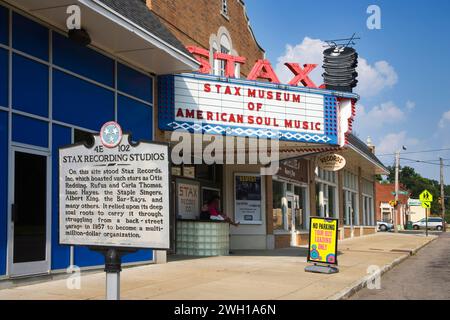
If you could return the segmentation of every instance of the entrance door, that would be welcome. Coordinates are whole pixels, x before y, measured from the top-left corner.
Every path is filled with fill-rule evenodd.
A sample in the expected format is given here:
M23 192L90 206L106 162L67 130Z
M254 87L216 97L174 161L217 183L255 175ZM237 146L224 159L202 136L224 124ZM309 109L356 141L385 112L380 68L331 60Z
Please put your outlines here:
M297 245L297 239L296 220L298 215L299 209L299 195L290 194L286 196L287 200L287 225L289 230L290 230L291 235L291 239L290 243L292 247Z
M11 210L9 246L9 265L10 269L9 274L12 276L19 276L43 273L48 272L50 267L49 258L49 231L50 194L48 177L49 165L48 155L45 153L24 149L14 148L12 155L12 181Z

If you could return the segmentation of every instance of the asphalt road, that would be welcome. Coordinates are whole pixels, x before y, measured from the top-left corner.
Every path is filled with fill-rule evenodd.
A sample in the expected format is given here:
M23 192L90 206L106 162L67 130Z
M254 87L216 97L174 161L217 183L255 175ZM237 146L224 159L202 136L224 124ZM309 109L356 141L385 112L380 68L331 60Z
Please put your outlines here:
M399 265L383 275L381 279L381 289L362 289L349 299L353 300L421 300L450 299L450 232L440 234L440 237L419 251L415 256L411 256Z

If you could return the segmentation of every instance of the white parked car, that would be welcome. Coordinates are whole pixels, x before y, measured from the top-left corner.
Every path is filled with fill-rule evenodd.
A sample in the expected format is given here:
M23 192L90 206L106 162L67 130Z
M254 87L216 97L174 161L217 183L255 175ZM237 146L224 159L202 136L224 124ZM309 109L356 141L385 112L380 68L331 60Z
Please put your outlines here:
M394 225L391 223L386 222L382 221L378 221L377 224L378 230L383 231L383 232L390 231L394 229Z
M429 217L428 220L428 229L434 229L439 231L443 230L443 219L439 217ZM425 229L426 227L426 219L424 218L414 223L413 224L413 228L414 230Z

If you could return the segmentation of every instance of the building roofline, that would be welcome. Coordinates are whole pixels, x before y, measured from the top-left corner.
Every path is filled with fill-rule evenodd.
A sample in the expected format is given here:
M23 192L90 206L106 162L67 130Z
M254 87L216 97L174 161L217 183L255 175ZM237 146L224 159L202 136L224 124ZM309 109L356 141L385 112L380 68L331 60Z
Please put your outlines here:
M265 50L259 43L251 26L249 17L248 16L245 3L244 0L237 0L242 6L245 19L246 19L248 28L255 42L258 47L264 54L264 57L266 52Z
M382 170L385 174L389 174L389 170L387 168L369 148L366 144L357 137L354 135L350 133L348 136L348 141L349 139L347 146L348 146L353 150L358 153L376 166Z

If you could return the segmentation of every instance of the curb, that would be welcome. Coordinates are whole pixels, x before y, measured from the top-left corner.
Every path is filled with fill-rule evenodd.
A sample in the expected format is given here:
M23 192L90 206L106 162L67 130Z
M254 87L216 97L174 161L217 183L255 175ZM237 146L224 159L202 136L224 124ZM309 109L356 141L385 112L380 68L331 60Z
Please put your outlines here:
M408 254L401 256L390 263L391 264L384 265L378 273L369 275L357 281L335 294L326 298L326 300L343 300L349 298L357 292L366 287L367 283L371 280L376 276L381 276L410 257L414 255L420 250L434 241L439 237L436 237L425 243L416 248L411 250Z

